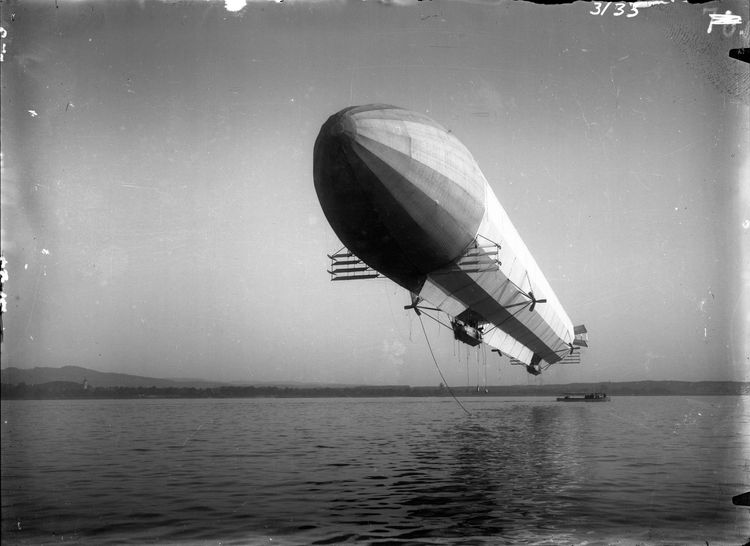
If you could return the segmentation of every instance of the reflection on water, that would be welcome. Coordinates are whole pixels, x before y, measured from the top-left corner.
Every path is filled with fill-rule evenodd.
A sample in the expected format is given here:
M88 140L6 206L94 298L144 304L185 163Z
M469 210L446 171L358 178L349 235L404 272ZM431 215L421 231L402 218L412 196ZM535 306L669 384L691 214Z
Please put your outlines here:
M458 423L446 430L431 443L414 449L414 458L425 468L432 459L449 460L448 476L437 482L432 477L434 470L422 481L405 484L404 490L412 490L411 498L403 504L415 506L408 515L434 523L432 536L501 536L514 529L525 528L554 530L562 517L569 523L576 514L571 491L581 486L580 464L576 462L581 427L576 421L587 413L575 412L572 419L561 420L559 411L553 406L507 406L475 412L475 418Z
M745 399L732 397L619 398L608 404L559 404L542 399L471 398L467 417L448 399L12 401L2 402L2 530L4 542L135 542L186 543L206 541L233 543L329 544L342 542L507 544L716 543L739 544L750 536L748 511L731 505L731 496L749 489L747 475L749 419Z

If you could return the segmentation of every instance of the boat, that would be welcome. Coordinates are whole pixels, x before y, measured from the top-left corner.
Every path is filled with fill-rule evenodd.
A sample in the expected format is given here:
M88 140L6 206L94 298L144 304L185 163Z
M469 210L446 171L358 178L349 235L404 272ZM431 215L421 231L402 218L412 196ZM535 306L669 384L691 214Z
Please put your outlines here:
M559 402L607 402L611 400L606 393L596 392L591 393L565 393L555 399Z

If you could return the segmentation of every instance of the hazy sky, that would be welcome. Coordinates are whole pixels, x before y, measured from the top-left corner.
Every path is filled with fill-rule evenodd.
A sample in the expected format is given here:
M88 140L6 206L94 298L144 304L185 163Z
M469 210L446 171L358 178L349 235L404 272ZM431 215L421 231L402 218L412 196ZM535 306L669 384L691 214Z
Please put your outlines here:
M312 184L312 150L319 128L329 115L348 105L383 102L426 113L451 130L469 148L575 324L586 323L592 343L579 366L557 366L535 379L503 359L455 344L450 332L429 321L425 326L449 384L497 384L658 379L693 380L748 379L748 255L750 246L748 178L748 65L727 57L728 49L748 46L748 12L744 2L719 4L743 18L740 26L708 26L719 3L641 7L635 16L630 4L597 15L595 3L549 7L514 1L482 2L254 2L232 13L220 2L58 2L2 4L5 53L2 68L2 245L9 272L1 365L22 367L76 365L142 375L252 381L280 380L430 385L440 383L416 315L403 309L409 294L388 280L330 283L326 254L341 246L324 218Z

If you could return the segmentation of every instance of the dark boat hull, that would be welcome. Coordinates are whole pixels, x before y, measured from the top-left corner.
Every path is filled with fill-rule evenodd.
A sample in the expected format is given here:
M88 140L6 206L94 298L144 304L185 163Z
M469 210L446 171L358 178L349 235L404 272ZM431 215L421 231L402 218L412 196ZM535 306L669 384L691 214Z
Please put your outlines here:
M608 402L612 399L606 395L600 396L595 397L573 396L558 397L555 399L559 402Z

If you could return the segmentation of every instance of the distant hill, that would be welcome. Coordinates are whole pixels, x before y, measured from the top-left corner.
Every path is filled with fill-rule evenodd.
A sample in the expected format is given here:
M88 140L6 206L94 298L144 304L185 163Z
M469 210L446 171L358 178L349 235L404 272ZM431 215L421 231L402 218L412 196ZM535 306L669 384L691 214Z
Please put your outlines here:
M102 372L78 366L64 366L59 368L45 367L37 367L30 369L23 369L12 367L0 370L0 382L12 385L22 383L29 385L34 385L52 382L69 382L82 384L85 378L91 387L184 387L209 388L228 384L226 383L197 380L177 380L130 375L128 374Z
M352 385L295 382L291 381L283 382L229 382L209 381L198 379L175 379L157 378L119 373L102 372L78 366L69 365L58 368L48 367L37 367L29 369L10 367L0 370L0 382L7 385L15 385L21 383L29 385L38 385L51 382L69 382L81 384L85 378L91 387L152 387L167 388L171 387L184 388L210 388L222 386L239 385L279 386L297 388L334 387L346 387Z
M82 386L85 378L89 393L98 389L124 388L129 389L170 389L170 395L196 396L190 389L203 389L213 391L205 395L240 396L438 396L450 394L447 389L434 386L411 387L407 385L373 386L340 385L285 382L271 383L255 383L251 386L241 386L237 383L225 383L208 381L155 378L116 373L107 373L77 366L65 366L60 368L42 367L23 369L12 367L0 370L0 381L3 385L3 395L14 397L13 385L40 386L37 390L45 396L59 392L78 391L73 385ZM552 396L565 392L605 392L614 396L645 395L727 395L750 394L750 383L744 382L716 381L691 382L679 381L635 381L623 382L575 383L560 385L528 385L488 386L487 391L477 391L476 387L454 386L453 391L460 396ZM127 394L118 390L120 397ZM134 391L130 395L136 396L138 392Z

